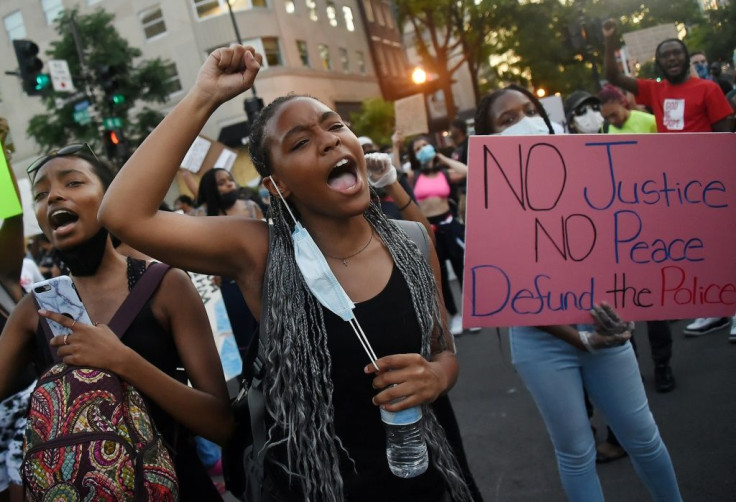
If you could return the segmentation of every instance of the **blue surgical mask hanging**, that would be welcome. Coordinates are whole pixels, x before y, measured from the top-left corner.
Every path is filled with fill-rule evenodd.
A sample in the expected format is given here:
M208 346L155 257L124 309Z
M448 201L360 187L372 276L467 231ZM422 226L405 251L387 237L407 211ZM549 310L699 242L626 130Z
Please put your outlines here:
M379 369L375 362L377 358L355 316L353 310L355 306L346 293L330 268L323 254L316 244L307 230L297 221L288 204L283 197L276 183L271 179L279 197L283 202L295 224L295 228L292 235L295 256L295 260L310 291L319 302L323 306L350 324L372 363Z
M325 307L346 321L354 318L352 311L354 304L347 295L327 263L322 253L307 230L296 219L275 183L274 184L279 196L284 203L295 224L295 228L292 234L292 238L294 246L295 260L301 272L308 287L317 300Z

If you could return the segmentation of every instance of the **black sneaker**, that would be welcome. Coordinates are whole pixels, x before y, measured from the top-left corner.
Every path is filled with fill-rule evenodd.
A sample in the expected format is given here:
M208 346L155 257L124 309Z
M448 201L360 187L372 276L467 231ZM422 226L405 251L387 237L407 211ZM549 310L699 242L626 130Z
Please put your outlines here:
M659 393L666 393L672 391L676 386L672 371L669 365L664 364L655 366L655 390Z

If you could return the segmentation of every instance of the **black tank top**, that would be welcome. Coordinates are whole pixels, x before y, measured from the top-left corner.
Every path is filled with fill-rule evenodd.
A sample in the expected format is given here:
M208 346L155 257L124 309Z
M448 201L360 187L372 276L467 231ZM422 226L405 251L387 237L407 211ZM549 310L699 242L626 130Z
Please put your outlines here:
M151 416L158 430L172 451L180 489L180 501L198 501L207 500L218 501L222 500L197 456L192 434L182 426L177 424L173 418L155 403L146 398L146 402ZM156 319L151 307L152 299L149 299L121 338L122 342L169 376L182 380L181 371L177 372L177 368L183 367L173 337L170 332L162 327ZM40 374L53 364L49 351L46 337L39 323L35 338L34 363ZM146 262L128 257L127 276L130 291L146 270Z
M340 455L340 464L344 485L344 492L346 501L444 501L445 488L444 481L432 464L424 474L412 479L404 479L394 476L390 471L386 459L385 434L378 407L372 404L372 398L378 391L372 388L373 376L364 374L363 369L370 361L349 324L323 307L332 367L334 416L336 433L355 463L354 467L343 451ZM421 335L408 288L398 268L394 266L390 279L384 289L372 299L356 304L354 312L378 358L393 354L421 352ZM274 474L277 486L288 486L288 478L279 468L268 466L269 475ZM282 499L293 501L304 499L293 492Z

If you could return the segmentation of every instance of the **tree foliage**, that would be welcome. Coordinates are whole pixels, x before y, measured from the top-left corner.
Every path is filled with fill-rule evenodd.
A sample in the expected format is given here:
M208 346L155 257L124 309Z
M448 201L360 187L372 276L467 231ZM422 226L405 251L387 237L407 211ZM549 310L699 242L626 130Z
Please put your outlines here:
M400 26L407 24L413 28L413 44L427 73L436 77L436 86L443 91L449 116L454 116L456 112L454 97L451 90L452 82L452 76L462 65L467 60L467 55L462 50L462 42L456 35L455 14L456 0L397 0L398 16Z
M709 61L732 61L736 45L736 1L732 1L727 5L718 9L707 11L705 22L691 28L686 39L690 50L703 50Z
M45 150L76 141L88 141L97 151L101 143L99 127L103 117L118 117L123 119L123 129L129 144L137 145L162 118L162 114L148 107L143 107L139 112L137 106L138 101L165 103L171 90L167 68L169 62L159 58L136 61L141 55L140 49L131 46L122 38L113 25L114 15L99 9L90 14L80 15L77 8L63 11L55 22L55 29L60 38L52 42L50 48L46 53L49 59L66 59L76 87L94 104L100 116L85 125L74 122L74 107L77 100L63 104L61 100L68 97L68 93L51 92L41 97L49 112L31 118L26 132ZM101 84L101 72L105 65L121 68L118 92L126 98L123 103L113 106L105 102ZM83 70L74 38L73 19L76 23L85 61L86 74Z
M391 144L391 136L393 132L395 124L395 116L393 103L377 98L364 100L362 104L362 111L359 113L354 113L350 115L351 126L356 135L361 136L368 136L379 146Z
M462 63L468 63L477 99L482 92L512 82L544 89L549 93L560 92L564 94L580 88L594 91L598 84L603 49L599 26L607 17L619 21L621 33L667 23L682 24L689 27L703 24L703 17L696 0L521 0L397 0L400 25L408 24L414 28L414 44L425 68L438 75L451 115L454 102L449 91L453 75ZM736 45L735 9L733 1L728 8L709 13L709 35L701 37L712 41L705 49L723 59ZM583 26L586 37L582 48L574 46L572 35ZM491 55L499 63L491 67Z

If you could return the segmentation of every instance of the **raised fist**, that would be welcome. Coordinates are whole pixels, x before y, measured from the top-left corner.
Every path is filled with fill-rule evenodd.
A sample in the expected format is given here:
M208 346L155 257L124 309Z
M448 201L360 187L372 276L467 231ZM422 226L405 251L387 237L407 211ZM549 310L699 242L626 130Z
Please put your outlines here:
M381 188L390 185L396 181L397 177L397 173L392 163L390 155L376 152L377 153L370 153L365 155L369 183L375 188Z

